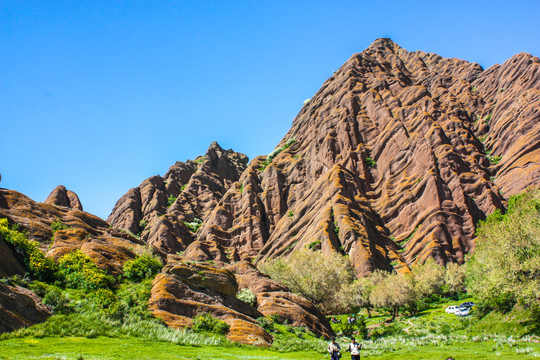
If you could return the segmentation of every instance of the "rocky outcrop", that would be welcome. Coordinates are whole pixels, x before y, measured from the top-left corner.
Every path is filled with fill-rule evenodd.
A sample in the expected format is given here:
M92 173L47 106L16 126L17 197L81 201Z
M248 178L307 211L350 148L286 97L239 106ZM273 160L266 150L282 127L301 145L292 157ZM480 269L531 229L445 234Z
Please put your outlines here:
M236 298L238 287L234 274L230 271L194 263L180 263L173 265L167 265L154 281L149 305L150 309L156 317L160 318L169 326L177 328L188 327L192 325L192 320L195 316L207 313L226 322L231 327L227 336L233 340L248 344L269 345L272 341L272 337L263 329L255 323L256 318L263 316L259 311Z
M56 187L47 198L44 203L47 204L61 206L70 208L74 209L83 210L83 207L76 193L66 189L64 186L60 185L60 186Z
M80 249L91 258L101 268L115 274L119 274L125 261L135 258L135 251L145 245L142 241L120 229L110 228L106 222L98 217L86 212L77 209L61 206L35 202L24 195L12 190L0 189L0 217L9 219L10 223L18 224L20 230L27 233L29 240L37 241L44 252L49 256L58 257L75 250ZM65 229L52 228L59 225ZM10 268L17 273L17 267Z
M328 338L334 334L328 321L312 303L301 297L291 293L286 287L262 274L251 263L241 262L226 268L218 268L209 263L183 262L179 256L169 256L167 265L154 281L150 303L150 309L155 316L162 319L168 326L177 328L190 327L195 316L208 313L224 321L231 326L228 336L231 340L250 344L269 345L273 338L256 323L256 319L260 317L276 315L291 325L305 327L318 336ZM244 288L250 289L257 296L257 304L253 307L236 298L237 291Z
M497 65L485 71L477 64L418 51L409 53L388 39L379 39L363 52L352 56L304 106L294 121L291 129L271 155L254 159L235 186L231 187L203 223L196 240L185 249L186 259L236 261L240 259L255 259L259 261L286 255L302 247L341 252L349 255L356 274L360 276L377 268L407 272L412 265L434 257L439 263L454 262L462 263L466 254L474 250L476 223L496 209L503 209L508 196L540 181L538 174L540 141L538 102L539 83L538 58L525 54L518 55L501 66Z
M209 213L213 210L228 188L238 179L245 168L248 160L245 155L229 150L222 149L215 141L209 148L205 155L199 157L193 161L189 160L185 163L179 162L172 166L164 176L154 176L144 181L139 187L131 189L118 201L107 221L113 226L124 229L135 234L140 233L142 239L152 245L164 254L182 251L194 240L198 222L208 217ZM185 223L194 223L191 227Z
M21 263L17 258L12 248L8 246L4 240L0 236L0 278L10 277L16 275L24 275L26 271L24 267Z
M329 338L335 335L330 324L324 315L309 301L295 294L291 293L289 289L260 272L255 266L248 262L242 261L226 268L235 273L238 284L240 289L246 288L252 291L257 297L257 310L263 315L268 317L276 315L282 320L294 326L303 327L308 329L319 337Z
M33 292L25 288L17 286L10 286L0 283L0 333L12 331L23 327L27 327L39 322L45 321L52 313L50 309L42 303L40 298Z

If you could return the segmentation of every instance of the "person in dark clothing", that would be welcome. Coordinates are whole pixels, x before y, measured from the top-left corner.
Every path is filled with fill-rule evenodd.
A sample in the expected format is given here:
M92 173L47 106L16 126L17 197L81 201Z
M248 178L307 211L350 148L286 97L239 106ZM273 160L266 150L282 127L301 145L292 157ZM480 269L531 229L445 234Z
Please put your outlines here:
M362 345L356 342L354 337L351 338L351 342L349 345L347 350L345 351L349 351L351 354L351 360L359 360L360 358L360 352Z
M335 340L335 338L332 338L331 341L328 346L328 351L331 356L330 359L333 360L339 360L341 356L340 350L341 350L339 345Z

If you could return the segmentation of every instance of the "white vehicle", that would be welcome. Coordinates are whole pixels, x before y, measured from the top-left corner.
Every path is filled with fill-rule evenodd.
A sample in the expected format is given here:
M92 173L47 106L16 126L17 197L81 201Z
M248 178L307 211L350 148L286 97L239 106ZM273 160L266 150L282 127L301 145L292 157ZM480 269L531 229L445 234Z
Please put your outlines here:
M460 306L458 305L453 305L455 306L450 306L445 309L446 313L451 314L455 314L458 309L460 309Z
M456 316L461 316L461 317L470 315L471 308L465 307L467 308L462 308L458 309L455 313Z

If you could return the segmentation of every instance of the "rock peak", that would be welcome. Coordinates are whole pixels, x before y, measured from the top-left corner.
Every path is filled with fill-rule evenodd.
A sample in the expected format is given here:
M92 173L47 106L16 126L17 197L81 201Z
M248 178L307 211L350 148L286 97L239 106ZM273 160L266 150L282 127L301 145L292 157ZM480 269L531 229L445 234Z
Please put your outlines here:
M83 211L83 207L77 194L74 192L66 189L66 186L60 185L53 190L44 202L46 204L66 207Z

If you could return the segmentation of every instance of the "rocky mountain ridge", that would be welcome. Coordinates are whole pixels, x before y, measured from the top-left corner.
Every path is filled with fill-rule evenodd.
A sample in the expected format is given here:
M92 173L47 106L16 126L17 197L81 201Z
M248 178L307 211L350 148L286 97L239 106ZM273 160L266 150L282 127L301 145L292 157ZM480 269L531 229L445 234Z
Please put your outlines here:
M202 224L195 237L176 231L175 236L186 260L215 261L225 264L243 260L264 261L305 247L348 254L357 275L361 276L377 268L407 272L415 264L433 257L440 263L463 262L466 254L474 250L475 227L478 221L497 209L503 210L508 197L540 182L540 86L539 59L529 54L518 54L501 65L496 65L484 71L480 65L457 59L448 59L421 51L409 52L387 39L379 39L364 51L351 57L302 108L287 135L269 157L256 157L239 176L235 185L219 189L226 190L204 214L199 213ZM178 209L173 215L180 220L191 214ZM154 226L150 226L149 233L155 233ZM118 215L114 209L110 219Z
M0 188L0 216L17 225L50 256L57 258L79 248L101 268L114 275L121 274L124 263L151 247L167 264L154 281L149 309L171 327L188 327L200 307L231 325L230 339L255 344L269 344L272 338L255 321L257 317L277 315L296 326L305 326L317 335L328 337L334 334L327 320L314 305L258 271L256 264L305 248L348 255L357 277L378 269L408 273L411 267L432 257L440 263L463 262L467 254L474 251L476 224L498 208L503 211L508 197L540 182L540 59L528 54L518 54L502 64L484 70L477 64L418 51L410 53L388 39L379 39L364 51L351 57L302 108L285 137L269 156L260 156L249 162L246 156L212 143L205 155L193 160L175 163L164 176L152 176L120 198L106 221L84 211L76 194L59 185L42 204L14 191ZM24 266L16 252L0 238L0 277L25 273ZM50 316L33 294L25 294L40 310L36 320L21 321L23 327ZM258 300L252 307L234 296L242 288L250 289ZM5 286L3 293L19 291Z

